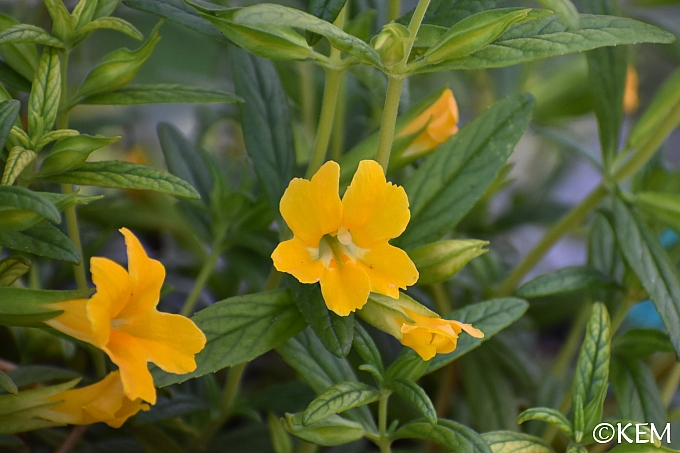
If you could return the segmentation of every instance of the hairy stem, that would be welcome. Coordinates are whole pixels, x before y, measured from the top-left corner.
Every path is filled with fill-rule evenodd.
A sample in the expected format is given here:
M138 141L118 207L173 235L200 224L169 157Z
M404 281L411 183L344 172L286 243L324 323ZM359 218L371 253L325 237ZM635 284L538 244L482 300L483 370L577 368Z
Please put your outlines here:
M208 279L209 278L220 255L223 250L221 244L222 234L217 240L216 240L211 252L203 264L193 287L180 312L181 316L190 316L194 309L200 295Z
M387 434L387 414L388 400L391 392L385 392L385 390L379 401L379 410L378 414L379 430L379 437L377 441L381 453L391 453L391 442Z

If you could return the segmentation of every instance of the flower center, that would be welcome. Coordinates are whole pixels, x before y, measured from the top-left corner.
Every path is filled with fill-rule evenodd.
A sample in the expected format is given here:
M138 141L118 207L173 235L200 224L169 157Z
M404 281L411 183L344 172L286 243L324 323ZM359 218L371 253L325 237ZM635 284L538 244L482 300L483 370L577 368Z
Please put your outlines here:
M321 238L318 249L310 249L310 253L317 259L321 261L325 268L332 268L350 261L354 263L364 255L368 251L355 245L352 241L352 237L350 231L341 226L335 233L326 234Z

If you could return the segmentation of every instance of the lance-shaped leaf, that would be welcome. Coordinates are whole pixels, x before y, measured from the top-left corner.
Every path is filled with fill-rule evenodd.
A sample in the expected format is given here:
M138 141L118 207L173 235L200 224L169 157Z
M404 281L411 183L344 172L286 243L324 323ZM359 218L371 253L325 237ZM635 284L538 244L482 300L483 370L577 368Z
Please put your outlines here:
M611 365L611 382L622 418L627 420L650 423L658 427L666 425L666 410L658 387L653 374L649 367L643 361L614 356Z
M637 276L652 300L663 321L676 352L680 351L680 280L676 269L663 248L649 229L634 212L630 210L622 201L616 199L614 203L614 211L615 229L618 245L626 260Z
M94 17L95 12L97 8L98 0L79 0L75 7L73 9L71 15L75 21L74 26L76 30L90 22Z
M61 77L59 56L57 50L50 47L44 47L42 55L33 82L28 105L28 129L29 135L32 140L37 140L52 129L56 118L59 106L59 101L61 93Z
M516 291L516 295L520 297L527 298L541 297L579 290L594 289L610 286L614 283L611 278L595 269L588 266L569 266L550 273L541 275L525 283Z
M16 385L9 376L2 371L0 371L0 387L9 393L16 395L18 394L18 389Z
M467 17L485 10L491 9L507 0L433 0L428 7L425 15L423 19L423 23L436 25L449 28ZM413 12L410 12L395 21L406 26L410 22Z
M90 154L95 151L117 141L121 137L105 137L100 135L92 136L83 134L65 138L59 141L54 145L46 159L42 163L37 176L46 176L63 172L80 166L85 163Z
M404 184L410 203L411 219L406 231L393 242L401 248L409 249L436 240L455 226L473 206L495 179L529 124L533 107L533 98L527 94L507 98L495 104L469 123L431 155Z
M579 404L583 406L583 432L588 439L591 435L593 428L601 421L603 406L608 384L610 358L611 354L610 329L610 320L606 307L600 303L593 304L591 315L586 326L585 339L581 348L576 368L573 385L573 400L572 407L577 408Z
M568 438L572 438L573 433L571 424L567 418L563 414L556 410L551 408L538 407L528 409L522 412L518 417L517 423L521 424L527 421L534 420L547 422L560 429Z
M31 261L19 255L8 257L0 261L0 287L6 287L10 286L30 269Z
M53 318L61 313L61 311L50 308L50 304L81 298L88 298L93 291L89 289L83 290L58 291L54 290L39 290L20 288L0 287L0 324L8 326L44 326L43 321Z
M166 172L142 165L118 161L103 161L99 162L87 162L74 169L53 175L44 177L45 180L59 183L127 189L150 190L184 198L199 199L199 194L188 183Z
M649 42L654 43L671 43L676 39L673 35L654 26L626 18L608 16L581 14L581 29L571 30L555 15L514 25L495 41L487 46L465 57L422 68L416 73L465 69L499 68L561 55L586 51L601 47Z
M80 263L80 254L78 250L68 237L64 235L61 231L49 223L45 222L19 232L17 231L0 233L0 245L14 250L54 259L65 261L76 264Z
M7 64L24 78L30 81L34 79L34 74L39 62L39 55L35 45L26 43L21 44L13 43L8 43L0 46L0 53ZM0 14L0 34L8 28L20 24L17 20L10 16L4 14Z
M365 433L364 428L359 424L341 417L337 415L333 415L313 424L307 426L302 423L302 414L287 414L283 424L287 430L292 434L308 442L324 446L337 446L352 442L362 438Z
M86 24L77 29L76 36L76 40L84 38L90 32L100 29L109 29L117 31L137 40L143 40L143 35L137 28L125 20L117 17L101 17Z
M432 402L427 394L419 385L412 381L403 379L398 379L387 382L386 387L408 400L425 418L430 424L437 424L437 416L436 411Z
M346 3L346 0L310 0L308 8L308 12L316 17L317 17L332 24L336 19ZM309 44L312 45L316 44L321 37L318 35L313 33L307 32L306 37Z
M382 394L379 391L371 387L361 383L350 381L333 385L311 402L303 413L302 424L306 426L316 423L332 415L341 413L353 408L362 406L378 400Z
M63 49L65 46L60 40L54 37L41 28L39 27L27 24L18 24L5 29L0 35L0 44L12 43L17 44L25 43L30 44L41 44L41 45Z
M96 94L80 100L78 104L103 105L132 105L178 103L229 103L244 102L241 98L233 94L221 91L198 87L185 86L174 84L151 84L149 85L130 85L115 91Z
M108 16L113 13L120 3L120 0L99 0L97 3L97 7L94 13L93 18L97 18L101 17Z
M76 136L81 134L77 131L72 129L56 129L58 130L53 130L45 134L35 145L33 149L36 153L40 151L48 144L54 141L62 140L66 138ZM17 131L17 129L13 129L13 131Z
M233 49L230 54L236 93L245 100L239 107L246 149L253 162L254 168L263 189L267 195L272 209L277 213L280 199L293 176L295 157L288 101L275 69L272 63L252 56L243 50Z
M630 359L645 359L650 355L659 352L666 353L670 353L674 351L673 346L667 333L657 329L649 328L634 328L628 330L622 334L615 337L612 343L612 352L617 355Z
M206 347L196 357L197 367L194 372L182 375L166 373L156 368L153 372L155 385L162 387L214 372L227 367L252 360L279 345L302 330L306 324L298 310L288 289L230 298L216 303L196 313L192 319L207 337Z
M126 48L117 49L103 57L98 63L96 67L92 69L80 86L78 90L78 96L85 97L99 93L116 90L125 86L133 79L143 64L151 55L156 44L161 38L158 33L160 24L155 27L146 43L136 50L133 51Z
M675 194L654 192L637 192L635 199L635 204L645 211L658 219L672 228L676 231L680 231L680 196Z
M0 150L4 148L8 137L18 117L20 109L20 101L12 99L14 100L7 100L0 102Z
M493 453L553 453L553 449L541 439L528 434L511 431L496 431L484 433L481 436L487 443Z
M372 338L367 331L363 328L361 324L357 322L354 327L354 334L352 342L353 349L359 354L364 363L373 366L380 373L384 372L384 368L381 356L377 346Z
M36 223L46 219L58 224L62 220L57 209L49 200L35 192L23 187L15 186L0 186L0 231L16 231L30 227Z
M444 419L439 419L436 425L428 423L417 422L408 424L397 431L390 437L393 439L417 439L433 441L445 447L453 452L486 453L491 453L490 448L480 435L468 427L452 421Z
M26 167L37 157L36 153L30 150L25 149L21 146L14 146L8 154L4 169L0 180L0 184L9 186L13 184Z
M578 29L580 26L580 17L578 11L571 0L538 0L543 7L556 13L562 20L566 24L572 29ZM594 13L594 11L585 11L590 13Z
M62 0L43 0L44 3L52 20L52 35L64 42L71 43L73 36L73 23L70 15Z

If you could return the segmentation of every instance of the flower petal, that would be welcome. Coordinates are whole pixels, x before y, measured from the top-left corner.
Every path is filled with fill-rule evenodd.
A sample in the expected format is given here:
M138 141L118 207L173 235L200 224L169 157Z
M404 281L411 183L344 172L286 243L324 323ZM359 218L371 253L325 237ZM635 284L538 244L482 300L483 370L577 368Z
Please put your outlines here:
M370 285L368 277L365 271L353 263L349 261L341 264L334 263L328 268L324 268L324 272L321 280L321 286L322 294L328 308L340 316L346 316L350 313L364 306L370 293Z
M296 237L300 238L304 243L311 247L317 247L322 236L337 231L342 217L342 204L338 195L340 167L336 162L329 161L320 168L310 181L298 178L292 180L281 199L280 206L280 211L284 219Z
M365 160L360 162L358 169L343 197L342 202L344 210L342 224L351 233L353 242L361 248L370 248L372 244L399 236L405 229L410 218L409 205L406 193L402 187L386 182L382 167L375 161Z
M124 235L127 248L128 262L128 269L132 286L132 295L128 304L122 307L116 316L118 318L130 318L147 312L155 307L159 303L160 292L165 276L165 268L159 261L149 258L139 241L133 233L125 228L123 228L119 231Z
M297 237L278 244L272 255L272 259L275 267L278 271L291 274L302 283L313 283L318 282L323 274L323 266L321 261L313 257L305 243Z
M95 339L92 332L91 322L88 318L87 309L87 305L90 299L75 299L73 300L51 304L50 307L56 310L63 310L63 313L50 320L44 321L49 326L65 334L77 339L91 344L95 344Z
M396 299L399 298L399 288L405 289L408 286L415 284L418 278L418 271L406 252L396 247L392 246L385 241L374 246L366 253L359 260L370 281L371 291L381 294L389 296Z
M141 346L137 339L125 333L114 330L112 330L110 336L109 342L103 349L109 356L112 361L119 367L125 395L132 400L139 398L152 404L156 403L156 392L151 374L148 369L147 365L148 359L146 352Z
M426 361L431 359L435 356L437 351L435 346L431 344L432 340L432 334L425 329L416 327L412 329L410 328L404 329L404 327L415 327L404 325L402 328L403 336L401 341L403 345L411 348L418 353L421 358Z
M97 290L87 304L87 315L92 325L92 330L96 345L100 347L107 343L110 331L110 322L128 302L132 293L132 286L129 275L125 269L116 263L106 258L94 257L90 259L92 278Z
M451 321L447 321L458 326L464 331L474 338L482 338L484 337L484 333L480 330L476 328L475 328L470 324L463 323L458 321L453 320Z

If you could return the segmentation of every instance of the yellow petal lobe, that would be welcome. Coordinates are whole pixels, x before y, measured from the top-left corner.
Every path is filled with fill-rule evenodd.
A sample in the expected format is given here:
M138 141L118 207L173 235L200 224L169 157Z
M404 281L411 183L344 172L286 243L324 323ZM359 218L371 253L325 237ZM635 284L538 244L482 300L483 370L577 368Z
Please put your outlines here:
M65 334L77 339L91 344L95 344L95 339L92 330L91 322L88 317L87 306L89 299L75 299L73 300L50 304L50 308L57 310L64 310L61 314L52 319L45 321L45 324Z
M419 274L414 264L405 251L391 245L385 241L375 245L364 254L359 260L370 281L371 291L377 293L389 296L395 299L399 299L399 288L403 289L416 283Z
M110 338L108 343L103 349L114 363L119 367L121 375L122 384L126 397L132 400L139 398L153 405L156 403L156 392L151 374L147 367L148 358L146 352L135 338L127 334L115 330L111 332Z
M321 280L321 289L323 297L329 310L333 311L340 316L346 316L350 313L362 307L366 303L370 290L370 285L368 277L365 271L353 263L349 261L344 263L334 263L328 268L324 269L324 273Z
M447 140L458 131L459 110L455 99L451 90L447 89L442 94L432 105L425 110L407 125L398 133L400 137L411 135L416 133L421 130L422 131L411 143L402 156L414 156L431 150Z
M303 241L296 237L280 243L271 255L275 267L278 271L289 273L303 283L314 283L319 281L323 274L323 266L318 257L313 257L310 250ZM315 252L318 256L318 247Z
M90 261L92 278L97 290L88 302L87 307L87 316L91 323L95 344L99 347L105 345L108 340L110 331L110 322L128 302L132 294L132 287L129 275L120 265L108 259L94 256Z

